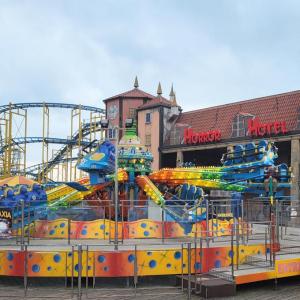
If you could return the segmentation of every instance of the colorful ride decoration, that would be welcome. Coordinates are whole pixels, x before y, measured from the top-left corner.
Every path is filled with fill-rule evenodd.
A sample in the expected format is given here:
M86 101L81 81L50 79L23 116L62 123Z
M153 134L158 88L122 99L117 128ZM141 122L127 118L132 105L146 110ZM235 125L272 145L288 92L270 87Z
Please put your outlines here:
M239 216L239 211L235 209L242 197L242 193L249 193L258 196L267 194L266 182L269 177L268 170L272 167L275 171L273 178L276 183L277 196L283 195L290 186L291 173L287 165L283 164L276 166L277 150L273 143L263 140L256 144L252 142L244 145L234 145L222 158L222 167L216 167L212 166L206 167L169 168L151 172L150 164L153 156L141 145L139 139L131 131L123 136L118 147L119 166L128 174L128 181L124 181L123 188L127 194L132 187L134 191L135 200L139 190L143 191L149 198L166 212L167 217L179 223L188 233L191 229L193 224L206 218L206 200L205 193L213 189L235 192L233 209L235 218ZM109 154L106 150L103 156L98 156L99 160L94 165L90 155L84 158L83 163L77 167L90 173L91 178L97 178L97 182L105 182ZM97 148L96 153L101 153L101 148L105 147L115 153L114 144L106 142Z
M176 222L184 229L184 233L188 234L192 231L193 225L213 216L206 216L208 201L206 195L210 190L220 190L232 192L232 216L237 218L241 215L237 207L242 198L244 193L269 196L270 178L272 178L272 196L281 197L290 187L291 172L286 164L275 165L275 161L278 156L277 149L272 142L262 140L256 144L252 142L242 145L235 145L221 158L222 166L167 168L152 172L151 167L153 156L146 147L142 145L135 133L135 129L127 129L118 146L118 167L119 199L123 215L125 204L127 205L126 215L137 204L146 204L147 197L164 210L166 221ZM114 192L115 168L115 145L109 141L105 141L98 146L94 152L89 154L84 157L78 167L89 174L89 178L82 178L75 182L67 182L58 186L45 191L44 187L35 183L30 186L22 185L12 188L5 185L0 193L1 200L0 205L6 208L13 208L19 205L21 200L30 207L28 213L37 206L57 210L61 207L66 207L77 204L84 199L91 199L96 196L101 199L105 196L105 200L112 202ZM104 218L116 219L121 217L105 212ZM37 217L47 219L47 209ZM53 218L58 218L60 214L53 214Z

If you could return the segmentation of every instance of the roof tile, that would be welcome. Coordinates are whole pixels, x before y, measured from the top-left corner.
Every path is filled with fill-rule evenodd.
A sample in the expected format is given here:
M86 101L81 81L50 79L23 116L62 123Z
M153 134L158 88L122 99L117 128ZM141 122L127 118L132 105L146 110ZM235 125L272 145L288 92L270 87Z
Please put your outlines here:
M103 100L103 101L107 101L122 97L123 98L145 98L152 99L156 97L152 95L141 90L137 88L135 88L131 90L108 98Z
M263 122L272 122L276 120L281 121L285 120L287 124L287 129L290 131L296 129L300 105L300 91L295 91L282 94L242 101L193 111L186 112L181 114L177 122L178 125L187 124L192 127L196 131L207 131L213 129L217 129L221 130L223 139L231 138L232 133L232 123L234 118L238 113L245 114L251 114L259 118Z

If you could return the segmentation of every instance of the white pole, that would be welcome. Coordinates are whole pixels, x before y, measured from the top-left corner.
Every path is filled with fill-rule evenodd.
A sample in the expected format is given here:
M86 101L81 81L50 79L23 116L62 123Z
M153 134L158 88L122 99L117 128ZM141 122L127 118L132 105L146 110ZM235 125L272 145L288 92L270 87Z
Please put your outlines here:
M118 151L119 133L119 127L115 127L116 133L115 152L115 182L114 180L115 186L114 202L115 208L115 229L114 248L116 250L118 250Z

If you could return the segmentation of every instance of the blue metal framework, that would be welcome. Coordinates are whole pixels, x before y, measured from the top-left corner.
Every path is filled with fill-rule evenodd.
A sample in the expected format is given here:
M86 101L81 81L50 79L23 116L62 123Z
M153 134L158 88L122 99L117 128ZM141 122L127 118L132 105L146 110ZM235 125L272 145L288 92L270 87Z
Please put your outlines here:
M41 143L45 144L52 143L65 145L56 153L55 157L50 160L48 164L41 164L36 169L33 165L32 168L26 168L25 173L37 177L41 174L45 174L50 170L57 164L64 161L64 156L68 150L69 146L73 146L78 144L78 139L87 136L90 132L92 126L99 126L100 121L91 123L84 124L81 130L81 134L77 130L70 139L42 137L24 137L12 138L8 144L0 145L0 154L1 156L8 147L31 143ZM25 102L23 103L12 103L4 105L0 105L0 114L15 110L21 109L36 108L41 108L45 107L50 108L57 108L87 111L94 113L105 114L105 110L101 108L90 106L85 105L73 104L54 102ZM88 141L83 139L80 143L83 147L89 148L94 146L94 142ZM72 160L72 158L68 160Z
M3 113L12 109L21 109L42 107L46 106L49 107L71 109L79 109L83 110L88 111L105 114L105 109L89 106L84 105L72 104L53 102L30 102L26 103L14 103L0 106L0 113Z
M39 171L42 169L43 165L43 163L38 163L40 164L32 165L30 166L25 169L24 173L27 175L33 176L36 180L38 177ZM63 163L67 162L74 161L78 160L78 157L73 157L71 158L63 158L57 161L57 163ZM14 172L11 173L15 174Z
M32 137L19 137L21 138L16 138L12 139L12 144L7 144L1 148L0 149L0 154L2 154L4 152L5 148L16 145L26 144L33 143L40 143L44 141L46 143L51 144L49 143L55 144L74 145L76 145L78 143L77 139L68 139L58 138L54 138ZM82 140L80 145L87 146L90 144L90 141Z

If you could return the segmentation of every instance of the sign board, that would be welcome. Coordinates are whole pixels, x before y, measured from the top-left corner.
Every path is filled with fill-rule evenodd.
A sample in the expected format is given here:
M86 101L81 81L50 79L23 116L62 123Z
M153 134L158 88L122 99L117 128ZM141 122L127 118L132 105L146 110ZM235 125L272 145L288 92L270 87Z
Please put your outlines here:
M192 128L185 128L184 131L184 144L199 144L208 143L217 142L221 140L221 131L219 130L212 130L204 132L194 132Z
M3 237L10 236L11 232L12 224L12 213L11 209L5 208L0 208L0 237Z
M287 134L286 123L285 121L277 121L265 123L263 123L258 119L260 118L253 118L255 119L248 120L248 135L250 136L261 137L274 134L274 135L283 134Z

